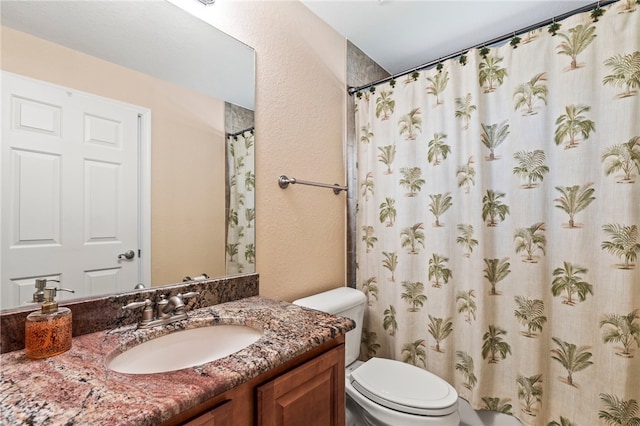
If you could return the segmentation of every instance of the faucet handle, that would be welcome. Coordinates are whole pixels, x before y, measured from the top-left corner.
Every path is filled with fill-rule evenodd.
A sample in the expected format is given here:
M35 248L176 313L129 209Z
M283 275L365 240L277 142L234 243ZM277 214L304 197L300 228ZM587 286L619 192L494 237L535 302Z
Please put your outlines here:
M182 299L195 297L199 296L199 292L189 292L182 294L178 294L178 296L182 298Z
M131 310L143 307L149 306L151 305L151 301L149 299L145 299L144 301L130 303L122 307L123 310Z
M200 294L197 292L188 292L183 294L180 293L170 298L168 303L162 308L162 313L167 313L173 310L178 313L184 313L185 309L184 299L196 297Z
M152 303L148 298L143 301L130 303L122 307L123 310L132 310L144 307L142 315L142 319L139 324L139 326L144 325L150 323L153 319L153 311L152 306L151 308Z
M185 299L198 297L199 296L199 292L189 292L182 294L178 294L178 297L182 300L184 301ZM184 310L184 307L183 308Z

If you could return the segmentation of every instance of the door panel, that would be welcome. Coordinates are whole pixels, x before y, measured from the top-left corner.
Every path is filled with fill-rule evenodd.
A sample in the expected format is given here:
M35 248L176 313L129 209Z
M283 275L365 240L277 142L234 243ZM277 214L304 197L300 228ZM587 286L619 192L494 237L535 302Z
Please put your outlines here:
M184 426L234 426L233 415L233 401L229 400L201 415L185 423Z
M341 345L262 385L257 388L257 426L344 426L345 418L344 345Z
M51 105L32 99L26 99L19 96L15 96L11 98L13 104L11 110L13 128L27 132L35 132L56 137L61 137L61 107L57 105Z
M35 290L33 284L36 278L59 277L61 286L77 292L69 297L79 297L131 290L138 281L140 263L137 256L130 260L117 258L119 254L129 250L139 253L138 180L139 118L147 112L142 108L3 72L2 77L2 149L0 153L0 168L2 199L0 230L2 269L0 287L2 308L23 304Z
M89 294L107 294L114 293L120 290L120 268L111 268L113 269L95 270L91 270L85 271L85 277L84 281L85 287L85 291Z
M119 237L118 222L118 200L119 196L118 192L122 185L121 171L122 165L88 160L85 164L85 202L84 206L85 242L90 244L108 241L118 241Z
M59 155L27 151L16 149L11 152L11 168L13 168L11 202L13 206L13 216L20 219L11 222L10 241L12 246L17 247L39 244L60 245L60 223L61 213L60 190L61 160Z

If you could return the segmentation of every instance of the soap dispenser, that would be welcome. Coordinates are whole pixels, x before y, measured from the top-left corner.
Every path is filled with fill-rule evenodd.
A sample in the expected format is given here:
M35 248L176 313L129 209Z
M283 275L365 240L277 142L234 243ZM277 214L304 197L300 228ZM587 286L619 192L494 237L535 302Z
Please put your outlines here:
M29 314L26 319L25 330L25 350L27 358L37 359L50 357L64 352L70 349L72 344L72 313L70 309L65 307L59 307L55 299L57 291L68 291L73 293L73 290L51 287L46 287L43 289L44 295L44 301L41 306L41 310L36 311Z
M28 303L40 303L44 302L44 287L45 289L47 283L47 279L36 279L35 284L36 290L33 294L32 300L27 302Z

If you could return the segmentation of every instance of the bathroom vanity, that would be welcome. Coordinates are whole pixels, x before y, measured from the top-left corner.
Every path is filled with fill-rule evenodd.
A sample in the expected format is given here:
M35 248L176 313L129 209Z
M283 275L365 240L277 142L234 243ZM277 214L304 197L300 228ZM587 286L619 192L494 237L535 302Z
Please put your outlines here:
M344 425L344 334L355 326L353 321L282 302L255 296L189 311L187 319L165 326L143 330L131 325L75 337L70 351L57 356L41 360L29 360L21 349L0 355L0 391L3 397L0 403L0 420L7 424L34 424L167 425L185 424L190 425ZM108 369L109 360L130 347L171 332L221 324L240 324L263 330L260 340L233 354L202 365L163 373L147 374L123 374Z
M342 337L311 351L280 367L261 375L256 378L168 420L162 425L217 426L258 425L307 425L330 426L344 425L344 347Z

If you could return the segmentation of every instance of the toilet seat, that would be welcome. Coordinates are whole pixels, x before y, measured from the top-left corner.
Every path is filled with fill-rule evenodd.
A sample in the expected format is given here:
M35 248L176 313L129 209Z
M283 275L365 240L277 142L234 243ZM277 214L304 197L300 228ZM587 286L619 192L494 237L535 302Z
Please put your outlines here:
M390 359L372 358L353 371L350 376L350 380L352 387L364 396L378 404L387 408L405 413L426 416L442 416L450 414L457 410L457 392L445 381L436 375L412 365Z

